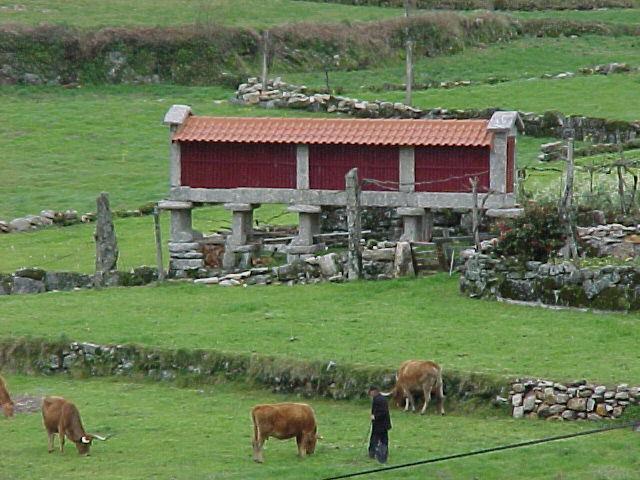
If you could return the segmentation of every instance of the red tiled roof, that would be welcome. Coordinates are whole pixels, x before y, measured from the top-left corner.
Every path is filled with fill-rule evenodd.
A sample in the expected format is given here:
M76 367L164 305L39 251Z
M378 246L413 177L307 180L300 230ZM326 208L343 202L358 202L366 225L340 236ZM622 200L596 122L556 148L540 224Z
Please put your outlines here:
M190 116L174 135L173 140L178 142L193 141L216 142L323 144L379 145L390 146L463 146L486 147L491 145L492 133L487 131L488 120L412 120L390 119L339 119L311 118L266 118Z

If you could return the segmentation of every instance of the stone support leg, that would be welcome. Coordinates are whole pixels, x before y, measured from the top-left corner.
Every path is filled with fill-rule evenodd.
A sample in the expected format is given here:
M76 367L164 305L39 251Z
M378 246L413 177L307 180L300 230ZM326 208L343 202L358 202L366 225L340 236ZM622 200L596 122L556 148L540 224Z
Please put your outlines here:
M300 258L301 256L314 254L325 249L324 243L314 243L314 236L320 233L320 223L321 207L313 205L293 205L288 208L288 212L297 212L299 217L298 234L287 248L288 257L288 261L292 261Z
M400 240L405 242L420 241L425 241L425 224L427 223L425 217L425 208L409 207L400 207L398 210L398 215L402 218L403 224L403 233Z
M434 216L432 209L425 209L425 215L423 220L424 236L424 241L429 242L431 241L433 236Z
M159 202L159 208L165 210L169 210L171 216L170 229L169 249L170 257L170 275L183 278L188 270L195 270L204 267L204 262L201 247L197 240L201 237L200 233L193 230L192 225L192 204L189 202L167 201Z
M255 249L250 243L252 239L253 223L253 210L260 205L240 203L226 203L223 208L232 211L232 232L227 238L225 246L225 252L223 256L223 269L230 270L236 268L240 263L245 268L249 262L247 259Z

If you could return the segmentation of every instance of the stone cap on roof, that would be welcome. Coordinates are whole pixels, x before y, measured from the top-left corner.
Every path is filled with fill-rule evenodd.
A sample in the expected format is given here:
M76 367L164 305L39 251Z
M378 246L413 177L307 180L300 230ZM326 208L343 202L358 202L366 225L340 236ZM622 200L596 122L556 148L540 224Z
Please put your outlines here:
M166 125L179 125L183 124L186 119L191 115L191 107L186 105L174 105L166 112L163 122Z
M519 130L523 130L524 126L519 114L517 111L498 111L494 113L489 121L488 130L494 132L512 130L515 126Z

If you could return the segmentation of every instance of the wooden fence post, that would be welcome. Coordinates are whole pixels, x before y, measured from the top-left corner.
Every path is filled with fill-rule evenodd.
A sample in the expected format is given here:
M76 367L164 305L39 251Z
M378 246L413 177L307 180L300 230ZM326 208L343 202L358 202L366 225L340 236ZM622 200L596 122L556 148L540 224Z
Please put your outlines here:
M408 23L410 12L410 0L404 0L404 10L405 20L407 23L405 28L406 54L406 81L405 104L412 106L413 68L413 43L410 36L410 28Z
M478 207L478 185L479 179L477 176L469 179L472 187L472 195L473 199L472 214L472 229L476 251L479 252L480 250L479 222Z
M362 267L361 238L360 197L360 187L358 177L358 168L353 168L345 175L346 195L347 225L348 229L348 263L347 276L348 280L356 280L361 278Z
M162 282L165 278L165 274L163 262L162 244L161 235L160 220L159 209L157 205L153 209L154 227L155 236L156 252L156 258L158 273L158 281Z
M578 258L575 230L573 223L572 212L573 189L574 177L574 151L573 153L574 142L573 138L569 138L567 148L567 161L566 179L563 194L560 201L558 209L559 217L561 222L564 227L567 239L563 251L568 258L573 259Z
M262 74L261 78L262 84L262 90L263 92L267 91L268 75L268 50L269 36L269 32L270 31L266 30L262 32L262 51L263 55L262 62Z

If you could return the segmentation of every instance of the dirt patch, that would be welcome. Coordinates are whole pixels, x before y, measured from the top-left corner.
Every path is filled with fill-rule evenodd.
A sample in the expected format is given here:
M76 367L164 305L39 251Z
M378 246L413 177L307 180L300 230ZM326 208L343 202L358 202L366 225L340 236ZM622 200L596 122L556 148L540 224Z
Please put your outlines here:
M34 396L26 395L19 395L12 398L14 402L14 410L15 414L23 414L40 412L43 397Z

